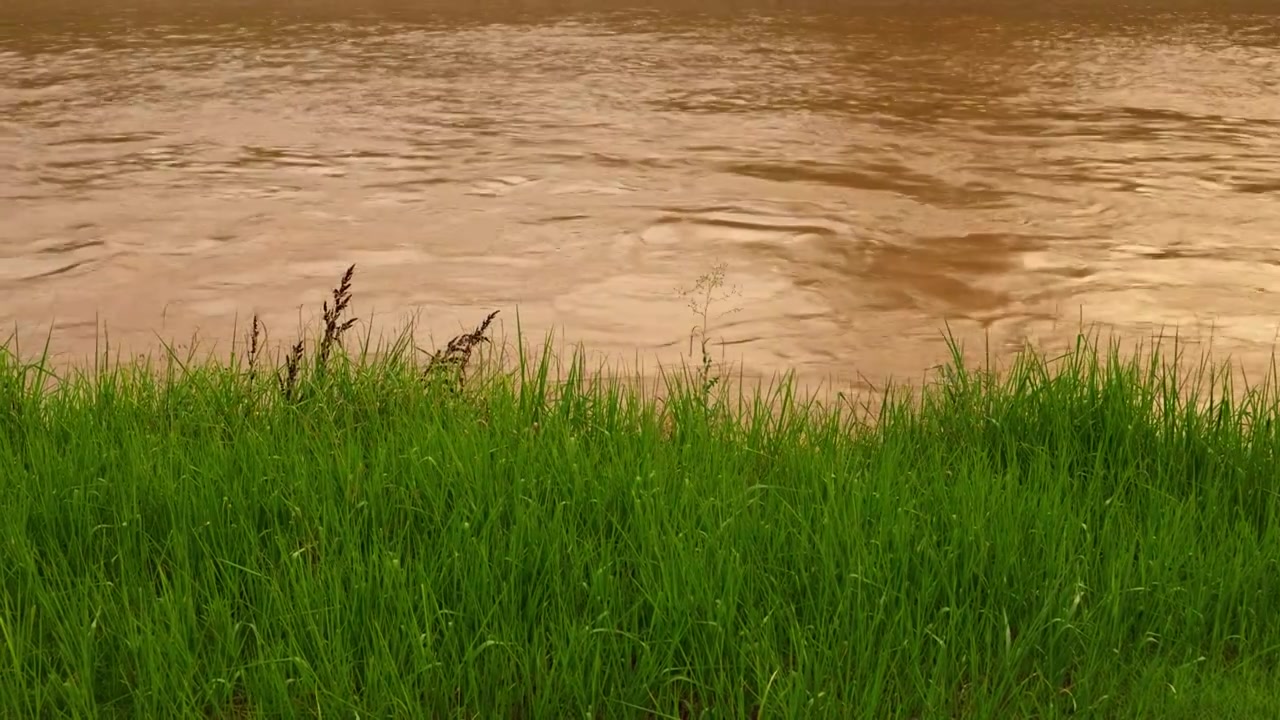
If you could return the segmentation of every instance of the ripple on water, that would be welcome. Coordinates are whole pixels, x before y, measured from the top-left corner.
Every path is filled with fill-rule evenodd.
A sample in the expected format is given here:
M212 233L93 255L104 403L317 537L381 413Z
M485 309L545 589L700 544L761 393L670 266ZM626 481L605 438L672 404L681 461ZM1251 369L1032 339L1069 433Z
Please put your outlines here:
M504 197L516 189L537 182L537 178L515 175L484 179L473 183L467 194L484 197Z
M34 282L69 274L82 275L92 269L94 265L100 262L102 258L88 258L72 259L60 256L56 257L31 256L6 259L0 270L0 283L11 283Z
M666 248L675 251L690 248L716 248L720 251L736 253L758 251L779 254L784 253L787 246L814 237L848 236L854 233L852 221L837 214L799 214L793 205L757 203L682 207L676 206L659 208L660 216L640 233L641 241L655 249Z

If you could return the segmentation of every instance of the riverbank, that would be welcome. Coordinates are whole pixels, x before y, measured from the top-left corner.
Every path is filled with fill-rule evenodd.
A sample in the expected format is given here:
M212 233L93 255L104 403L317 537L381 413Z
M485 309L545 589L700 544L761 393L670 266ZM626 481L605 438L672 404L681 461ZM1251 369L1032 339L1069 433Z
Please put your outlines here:
M473 368L487 325L457 339L431 361L420 363L407 340L365 360L343 349L350 276L325 310L325 333L273 364L251 343L232 364L170 362L159 372L126 365L48 382L40 365L0 353L0 567L4 567L0 706L22 717L762 717L1274 717L1280 713L1280 486L1275 468L1280 441L1273 384L1241 392L1169 370L1158 356L1127 358L1088 343L1054 362L1027 352L1000 378L970 369L959 358L916 398L891 396L869 416L810 404L781 381L767 393L726 392L709 365L670 375L659 397L571 366L557 379L550 353L505 375Z

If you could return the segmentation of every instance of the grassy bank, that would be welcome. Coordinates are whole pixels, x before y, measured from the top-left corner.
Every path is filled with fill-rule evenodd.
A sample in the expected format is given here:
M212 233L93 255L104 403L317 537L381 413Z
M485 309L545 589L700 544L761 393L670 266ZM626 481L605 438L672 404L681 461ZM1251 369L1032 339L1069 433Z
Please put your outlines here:
M363 359L342 349L344 289L326 310L327 342L299 344L276 367L255 347L236 362L111 367L50 382L45 365L0 352L0 713L6 717L771 718L1280 717L1280 510L1276 405L1267 385L1241 394L1206 382L1198 394L1156 356L1125 358L1085 343L1055 362L1029 353L1000 378L968 369L960 359L917 399L888 399L872 419L803 404L781 383L760 394L726 393L702 370L671 376L662 400L571 367L558 379L549 355L505 373L458 374L485 331L463 336L432 361L420 361L407 342Z

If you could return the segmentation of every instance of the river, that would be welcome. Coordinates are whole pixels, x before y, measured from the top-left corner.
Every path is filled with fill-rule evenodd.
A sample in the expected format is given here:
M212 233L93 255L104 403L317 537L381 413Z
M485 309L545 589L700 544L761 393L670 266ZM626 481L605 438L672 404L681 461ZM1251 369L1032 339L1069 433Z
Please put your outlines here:
M437 340L478 322L488 311L538 337L551 328L614 361L674 362L687 353L694 316L680 289L723 262L727 293L709 309L714 352L763 374L783 370L846 383L912 376L944 357L944 326L978 350L1068 342L1083 320L1137 339L1165 327L1256 365L1268 358L1280 324L1280 5L1213 0L1136 3L953 0L805 2L716 0L515 2L213 0L198 7L175 1L8 0L0 6L0 322L17 330L25 353L50 337L58 353L89 354L103 326L123 353L153 349L160 338L225 343L257 311L280 342L313 315L344 268L356 263L356 310L392 325L415 313Z

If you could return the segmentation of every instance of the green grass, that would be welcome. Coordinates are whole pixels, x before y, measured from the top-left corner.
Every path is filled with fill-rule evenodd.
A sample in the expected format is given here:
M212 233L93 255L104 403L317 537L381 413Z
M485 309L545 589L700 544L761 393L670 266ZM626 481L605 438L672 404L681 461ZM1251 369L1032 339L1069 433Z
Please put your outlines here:
M872 418L800 400L786 379L756 393L713 387L696 373L668 373L662 398L571 364L561 373L548 353L507 373L477 373L460 388L424 371L404 341L382 353L298 353L293 381L239 361L109 366L48 381L49 363L0 352L0 713L3 717L664 718L1280 718L1280 433L1270 384L1242 391L1214 382L1206 367L1180 375L1154 352L1129 357L1085 341L1055 361L1028 352L1000 376L966 368L961 356L917 397L891 396Z

